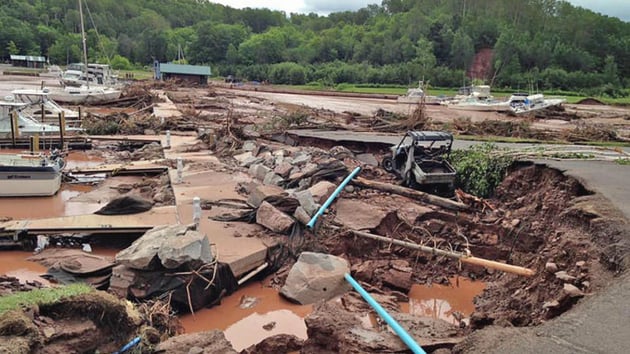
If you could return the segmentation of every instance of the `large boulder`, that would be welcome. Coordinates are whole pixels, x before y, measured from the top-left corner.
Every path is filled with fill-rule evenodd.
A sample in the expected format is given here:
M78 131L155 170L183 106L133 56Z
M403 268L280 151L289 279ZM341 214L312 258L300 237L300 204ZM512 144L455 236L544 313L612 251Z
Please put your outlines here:
M158 251L157 255L164 267L170 269L174 269L179 267L184 264L189 263L194 267L206 263L210 263L213 259L210 247L210 243L206 235L194 230L187 230L185 234L174 237L169 239L164 242Z
M321 181L308 188L313 198L316 203L323 204L334 191L335 191L336 187L334 184L328 181Z
M160 265L170 268L174 268L176 264L182 264L190 261L203 263L212 261L209 242L206 236L192 229L186 225L165 225L155 227L147 232L141 237L135 241L127 248L119 252L116 256L116 260L118 263L137 270L153 270L158 269Z
M261 203L261 204L257 211L256 218L256 222L261 225L274 232L279 233L288 233L294 223L294 219L289 216L273 206L269 203L265 201Z
M265 198L272 196L282 196L286 195L285 191L280 187L273 185L256 185L251 191L247 200L248 204L249 204L255 207L259 207Z
M303 252L291 269L286 280L284 285L281 290L281 294L288 298L301 304L311 304L323 300L327 300L344 293L350 289L350 285L345 280L344 275L350 271L348 262L342 258L326 254L307 252Z
M378 227L387 214L386 211L362 201L342 198L336 202L336 216L335 221L349 228L358 230L365 229L374 229Z

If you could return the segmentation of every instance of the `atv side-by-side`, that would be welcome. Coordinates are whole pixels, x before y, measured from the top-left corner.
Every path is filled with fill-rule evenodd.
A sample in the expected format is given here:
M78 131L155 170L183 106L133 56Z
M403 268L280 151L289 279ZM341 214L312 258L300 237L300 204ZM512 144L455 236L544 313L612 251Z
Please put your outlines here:
M387 171L395 174L402 179L405 186L444 196L451 196L453 193L456 171L446 159L450 154L453 142L453 135L447 132L431 131L408 131L398 145L391 147L392 154L383 159L381 165Z

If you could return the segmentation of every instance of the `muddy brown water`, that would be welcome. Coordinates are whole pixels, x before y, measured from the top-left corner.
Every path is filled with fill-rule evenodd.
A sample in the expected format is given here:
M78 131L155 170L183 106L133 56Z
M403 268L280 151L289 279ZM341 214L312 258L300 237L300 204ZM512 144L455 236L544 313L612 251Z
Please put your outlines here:
M307 338L304 319L312 310L312 305L298 305L285 300L276 290L262 286L258 281L245 286L223 300L220 306L202 310L180 318L187 333L216 329L224 331L226 337L238 352L268 337L278 334L292 334L303 339ZM459 277L451 279L451 285L414 285L409 294L409 302L400 303L401 310L418 316L441 319L454 324L460 324L455 315L456 311L465 318L470 316L474 310L473 298L483 291L486 284ZM367 315L364 321L367 326L375 324L375 318ZM276 322L272 329L265 329L270 324Z

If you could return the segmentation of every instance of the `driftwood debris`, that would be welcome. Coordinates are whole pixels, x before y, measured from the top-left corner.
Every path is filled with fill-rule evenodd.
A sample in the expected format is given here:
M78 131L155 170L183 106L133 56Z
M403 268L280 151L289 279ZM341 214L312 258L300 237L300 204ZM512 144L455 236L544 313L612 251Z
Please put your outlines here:
M420 201L442 207L451 210L461 211L468 209L468 205L445 198L408 188L396 185L380 182L368 180L360 177L355 177L350 183L360 187L375 189L400 195Z
M456 259L463 263L481 266L488 268L529 277L534 275L536 272L528 268L512 265L476 257L470 255L466 253L442 250L437 248L425 246L409 242L381 236L355 230L348 230L353 234L358 236L375 240L386 243L390 243L407 248L423 252Z

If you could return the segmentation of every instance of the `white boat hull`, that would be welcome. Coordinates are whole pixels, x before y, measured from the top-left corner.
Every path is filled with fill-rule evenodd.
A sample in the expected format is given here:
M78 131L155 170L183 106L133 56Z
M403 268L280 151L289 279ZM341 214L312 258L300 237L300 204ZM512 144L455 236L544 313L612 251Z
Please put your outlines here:
M0 172L0 197L23 197L46 196L51 196L56 194L60 188L61 184L61 174L59 171L54 175L39 175L32 173L26 174Z
M0 197L19 197L50 196L56 194L60 188L62 175L61 171L63 164L63 160L50 160L46 157L38 155L37 156L23 155L0 155Z
M111 89L92 89L86 90L80 89L50 92L50 96L53 100L76 105L85 104L98 104L116 100L121 97L122 91Z

